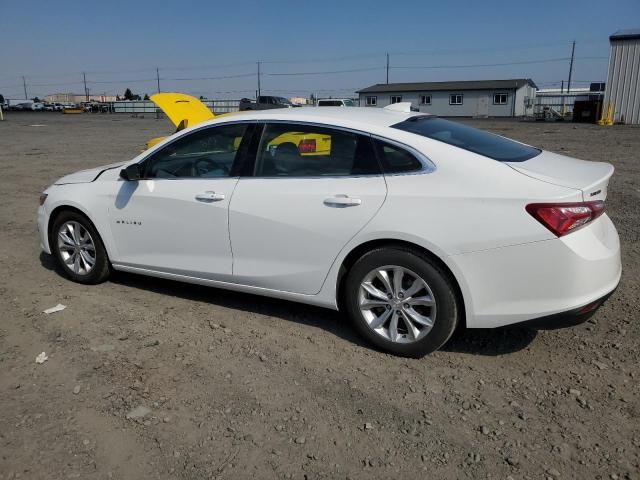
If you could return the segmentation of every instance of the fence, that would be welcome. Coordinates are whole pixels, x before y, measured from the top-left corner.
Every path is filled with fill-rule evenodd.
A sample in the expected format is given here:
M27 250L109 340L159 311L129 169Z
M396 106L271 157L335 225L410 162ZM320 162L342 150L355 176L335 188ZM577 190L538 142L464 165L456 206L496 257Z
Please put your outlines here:
M114 102L107 102L101 105L107 105L106 111L113 113L142 114L159 112L160 110L152 101L116 101ZM239 110L239 100L201 100L205 105L216 114L232 112Z
M583 91L567 93L549 92L539 92L535 96L534 115L540 115L545 111L552 110L562 116L571 116L573 112L575 101L594 100L598 100L602 98L602 92L595 92Z

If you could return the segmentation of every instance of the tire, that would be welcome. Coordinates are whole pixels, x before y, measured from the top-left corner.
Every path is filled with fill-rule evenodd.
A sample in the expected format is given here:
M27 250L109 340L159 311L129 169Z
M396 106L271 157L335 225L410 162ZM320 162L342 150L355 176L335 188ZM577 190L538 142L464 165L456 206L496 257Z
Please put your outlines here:
M50 239L52 251L63 271L73 281L84 284L96 284L104 282L110 276L110 263L102 241L94 226L85 216L73 211L64 211L57 216L52 226ZM73 230L69 229L69 225L73 225ZM71 232L77 232L76 236Z
M364 338L382 350L399 356L419 358L438 349L448 341L460 321L462 309L457 298L455 285L448 273L426 255L410 248L390 246L372 250L358 259L347 274L344 285L344 303L346 310L356 329ZM400 286L395 284L396 277L400 278ZM396 328L393 328L394 316ZM383 299L381 293L388 298Z

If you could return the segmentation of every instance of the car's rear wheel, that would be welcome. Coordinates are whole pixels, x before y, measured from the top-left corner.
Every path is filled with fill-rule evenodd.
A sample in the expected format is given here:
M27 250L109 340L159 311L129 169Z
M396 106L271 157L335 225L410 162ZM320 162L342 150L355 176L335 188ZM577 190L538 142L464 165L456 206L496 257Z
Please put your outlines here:
M108 278L110 271L108 256L99 235L90 221L81 214L71 211L64 211L55 220L52 228L51 247L60 265L68 277L77 282L87 284L94 284L103 282Z
M357 330L372 343L385 351L406 357L419 357L437 350L451 337L458 323L461 311L453 282L447 272L429 257L411 249L399 247L377 248L363 256L350 268L345 281L345 306Z

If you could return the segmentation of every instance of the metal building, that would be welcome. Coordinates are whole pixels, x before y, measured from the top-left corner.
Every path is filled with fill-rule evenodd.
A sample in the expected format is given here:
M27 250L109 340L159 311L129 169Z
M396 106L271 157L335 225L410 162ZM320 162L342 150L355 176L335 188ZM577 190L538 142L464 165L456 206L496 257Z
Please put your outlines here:
M640 28L631 30L621 30L610 36L610 53L604 103L605 109L610 103L613 111L613 122L640 125Z
M506 80L493 80L403 83L377 84L358 91L361 106L372 107L383 107L393 103L410 102L422 111L442 116L481 117L518 117L532 114L537 87L531 79L508 79Z

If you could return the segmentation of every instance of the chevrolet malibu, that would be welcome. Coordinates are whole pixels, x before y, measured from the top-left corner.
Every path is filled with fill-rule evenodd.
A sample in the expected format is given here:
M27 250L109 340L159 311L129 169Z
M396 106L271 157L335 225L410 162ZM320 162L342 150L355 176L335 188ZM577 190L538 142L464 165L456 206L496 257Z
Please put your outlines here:
M38 221L42 250L55 256L66 274L77 283L94 284L107 280L112 269L257 294L342 310L352 320L358 332L380 349L402 356L419 357L442 347L457 327L490 328L519 323L550 329L580 323L595 311L616 287L622 274L618 233L605 211L608 182L613 172L612 165L572 159L423 113L412 112L409 104L396 104L383 109L305 108L246 112L205 121L178 132L129 161L86 170L63 177L41 194ZM323 150L316 154L318 137L323 139Z

